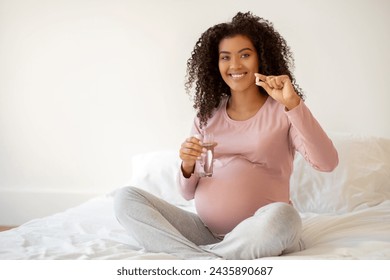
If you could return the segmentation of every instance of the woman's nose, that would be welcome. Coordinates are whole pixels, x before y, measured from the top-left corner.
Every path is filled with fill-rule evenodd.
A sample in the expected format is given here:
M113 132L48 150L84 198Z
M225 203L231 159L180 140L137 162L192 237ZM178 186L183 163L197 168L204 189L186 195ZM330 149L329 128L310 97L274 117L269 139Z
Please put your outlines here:
M231 70L232 69L237 69L241 68L241 62L239 58L237 57L232 57L230 65Z

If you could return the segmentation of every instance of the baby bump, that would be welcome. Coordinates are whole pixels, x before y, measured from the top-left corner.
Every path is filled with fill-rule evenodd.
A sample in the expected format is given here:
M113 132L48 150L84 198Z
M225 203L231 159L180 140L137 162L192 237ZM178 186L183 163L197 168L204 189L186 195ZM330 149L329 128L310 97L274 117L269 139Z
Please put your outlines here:
M238 157L228 161L216 163L214 167L214 173L212 177L200 178L195 195L195 203L198 214L205 224L215 233L226 233L230 231L239 223L243 220L253 215L257 209L274 201L282 196L280 192L280 183L267 172L262 164L255 164L243 158ZM282 200L288 200L288 196Z

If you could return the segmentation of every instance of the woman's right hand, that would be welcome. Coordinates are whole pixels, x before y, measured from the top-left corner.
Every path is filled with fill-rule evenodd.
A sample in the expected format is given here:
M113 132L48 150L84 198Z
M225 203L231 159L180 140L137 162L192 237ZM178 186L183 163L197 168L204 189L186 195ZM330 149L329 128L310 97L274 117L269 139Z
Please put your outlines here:
M194 171L196 160L200 158L201 156L203 147L202 146L202 142L197 138L193 136L186 139L182 144L180 150L180 157L182 161L182 170L184 177L189 178Z

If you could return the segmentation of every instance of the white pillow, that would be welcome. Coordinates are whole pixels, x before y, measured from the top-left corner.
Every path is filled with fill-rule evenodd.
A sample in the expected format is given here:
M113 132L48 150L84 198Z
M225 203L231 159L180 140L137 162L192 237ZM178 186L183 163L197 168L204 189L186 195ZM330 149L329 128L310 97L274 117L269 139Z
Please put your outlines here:
M143 189L173 204L180 206L185 206L190 205L193 203L184 199L179 192L177 181L177 176L181 162L177 151L167 150L169 151L159 151L136 155L132 159L132 176L130 181L130 185Z
M291 179L291 186L290 193L294 206L301 212L330 213L343 213L361 209L366 207L373 206L390 199L390 139L371 137L366 137L347 134L329 134L339 154L339 165L333 172L329 173L320 172L315 170L306 163L302 156L297 154L294 163L294 170Z

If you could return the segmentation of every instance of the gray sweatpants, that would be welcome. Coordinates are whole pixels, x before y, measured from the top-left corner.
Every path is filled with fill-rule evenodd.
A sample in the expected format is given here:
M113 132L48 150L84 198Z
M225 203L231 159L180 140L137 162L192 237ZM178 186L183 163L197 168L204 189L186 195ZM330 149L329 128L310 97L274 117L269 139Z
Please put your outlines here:
M206 227L198 216L194 213L183 210L143 190L133 187L126 187L121 189L116 193L114 201L114 208L117 219L131 236L135 238L140 245L150 252L162 252L171 254L183 259L252 259L271 256L275 256L296 251L303 249L300 239L302 224L300 216L292 206L286 203L273 203L261 208L251 217L243 221L223 238L214 236L212 232Z

